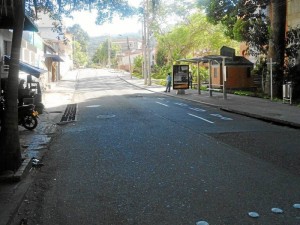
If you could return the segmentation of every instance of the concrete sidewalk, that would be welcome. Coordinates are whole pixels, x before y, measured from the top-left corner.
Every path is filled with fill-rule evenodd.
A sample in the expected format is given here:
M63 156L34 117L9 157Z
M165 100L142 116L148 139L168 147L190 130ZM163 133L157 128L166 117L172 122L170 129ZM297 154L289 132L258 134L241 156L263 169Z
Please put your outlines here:
M268 99L257 98L255 97L242 96L231 94L227 94L227 99L223 99L223 93L213 92L211 98L208 91L201 91L201 94L198 94L198 90L193 89L185 90L185 94L177 94L177 90L172 90L166 93L165 91L165 87L157 85L152 82L152 86L145 85L143 79L131 78L127 75L123 75L119 77L127 82L137 86L148 90L166 95L197 102L219 108L223 110L255 118L262 120L292 127L296 128L300 128L300 107L281 102L272 101Z
M0 175L0 180L5 181L0 183L0 225L5 225L9 224L13 216L17 211L20 205L23 201L26 193L32 182L31 176L27 176L29 170L32 170L31 166L32 162L30 158L34 157L38 159L42 159L52 139L59 128L57 124L60 120L61 116L65 109L67 104L72 103L77 77L77 71L70 71L62 77L62 80L56 83L50 89L43 92L43 103L45 106L45 110L43 114L39 115L38 124L37 128L32 131L27 130L19 125L19 134L22 151L22 155L24 159L23 166L18 172L14 174L12 172ZM11 180L20 182L9 182ZM26 179L21 179L26 176Z

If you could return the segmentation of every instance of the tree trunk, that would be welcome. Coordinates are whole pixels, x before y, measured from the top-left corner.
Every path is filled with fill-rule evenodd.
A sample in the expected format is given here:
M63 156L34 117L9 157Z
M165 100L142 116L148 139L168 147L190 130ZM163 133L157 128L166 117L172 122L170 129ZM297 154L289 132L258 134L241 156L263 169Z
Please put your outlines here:
M271 16L270 14L271 20L271 36L269 48L268 59L272 58L273 62L277 63L273 67L273 90L274 96L278 97L282 97L283 72L284 66L285 39L286 27L286 18L287 4L286 0L271 0L270 10ZM270 82L267 82L266 90L269 90Z
M25 14L25 9L24 0L14 0L13 9L14 20L12 45L9 69L8 79L7 84L7 91L5 95L6 102L6 106L3 124L1 129L0 138L1 147L0 154L0 171L8 170L12 170L14 171L18 169L22 162L20 146L18 124L18 106L17 106L18 88L19 62L23 30L24 24Z

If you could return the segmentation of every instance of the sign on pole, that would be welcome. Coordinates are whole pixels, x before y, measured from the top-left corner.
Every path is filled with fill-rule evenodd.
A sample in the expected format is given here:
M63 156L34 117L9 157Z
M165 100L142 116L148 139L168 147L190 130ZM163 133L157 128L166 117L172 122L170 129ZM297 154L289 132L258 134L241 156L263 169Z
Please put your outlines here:
M183 89L189 89L189 65L173 65L173 88L174 90Z

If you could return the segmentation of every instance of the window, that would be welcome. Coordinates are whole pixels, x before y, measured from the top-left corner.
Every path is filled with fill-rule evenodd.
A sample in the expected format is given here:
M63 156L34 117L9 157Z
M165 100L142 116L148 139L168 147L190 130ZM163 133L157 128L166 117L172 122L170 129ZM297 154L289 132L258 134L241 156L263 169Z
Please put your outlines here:
M218 68L215 67L213 68L214 78L216 78L218 77Z
M4 55L10 55L11 53L11 42L9 41L4 41Z

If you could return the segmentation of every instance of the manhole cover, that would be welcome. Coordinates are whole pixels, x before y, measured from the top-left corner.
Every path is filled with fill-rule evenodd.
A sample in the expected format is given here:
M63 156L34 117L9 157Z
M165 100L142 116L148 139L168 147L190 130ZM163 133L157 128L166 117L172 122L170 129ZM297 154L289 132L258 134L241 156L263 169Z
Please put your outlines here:
M98 115L97 118L100 119L104 119L113 118L116 116L112 114L108 115L110 114L106 115Z

